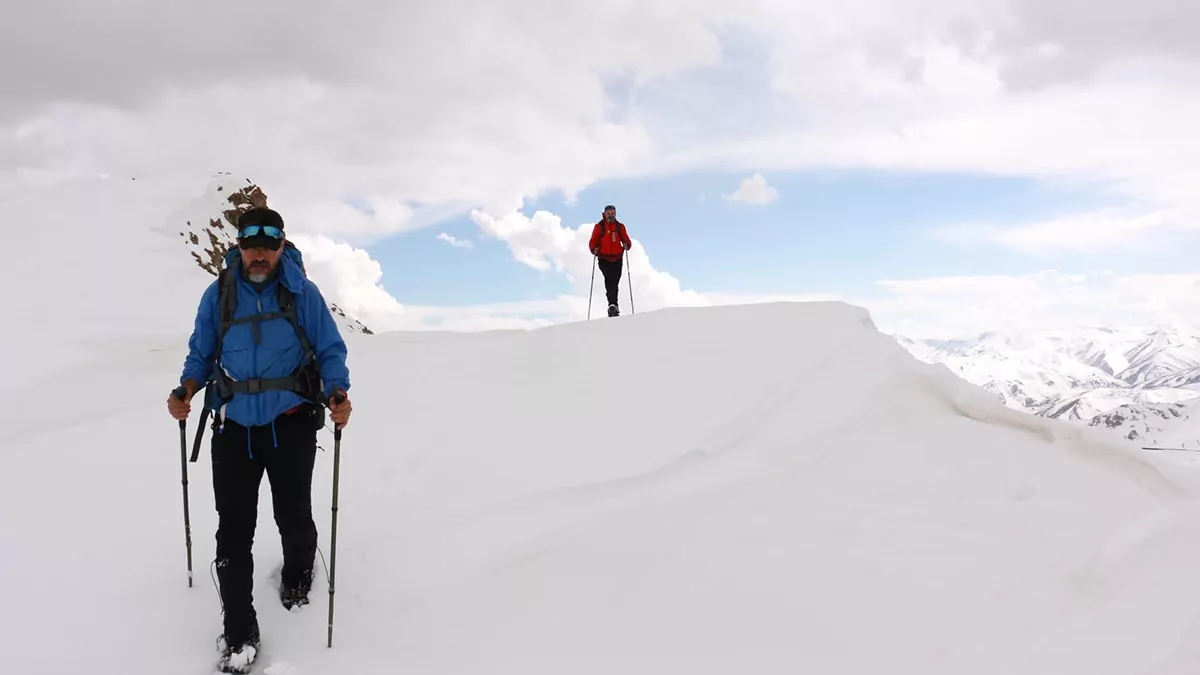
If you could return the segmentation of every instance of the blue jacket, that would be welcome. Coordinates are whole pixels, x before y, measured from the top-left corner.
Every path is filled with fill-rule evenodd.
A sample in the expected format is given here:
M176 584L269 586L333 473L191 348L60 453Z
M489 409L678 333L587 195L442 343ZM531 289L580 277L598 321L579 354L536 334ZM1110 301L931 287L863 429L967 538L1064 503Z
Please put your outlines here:
M346 363L347 347L319 289L289 256L280 256L280 273L259 292L241 276L241 265L231 268L229 272L237 274L237 307L235 318L279 310L275 284L284 282L294 295L298 322L313 348L325 388L326 399L339 389L350 391L349 373ZM287 377L301 365L303 357L295 332L286 319L280 318L258 323L263 343L256 346L252 333L252 324L233 325L225 336L221 358L225 369L232 379ZM213 355L219 333L218 282L214 281L204 292L199 305L180 382L192 379L203 386L212 376L214 365ZM245 426L270 425L278 415L306 401L293 391L270 390L254 394L235 394L225 407L225 417ZM217 407L223 402L215 396L209 407Z

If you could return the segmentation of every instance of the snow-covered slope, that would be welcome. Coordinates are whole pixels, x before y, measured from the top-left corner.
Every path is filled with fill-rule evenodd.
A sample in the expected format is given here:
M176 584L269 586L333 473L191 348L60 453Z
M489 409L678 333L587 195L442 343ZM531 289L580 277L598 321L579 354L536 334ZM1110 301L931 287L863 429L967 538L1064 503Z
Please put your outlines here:
M1087 419L1088 425L1112 430L1125 439L1149 446L1159 446L1165 441L1175 444L1192 445L1196 434L1200 429L1191 429L1185 428L1195 426L1185 424L1196 412L1194 400L1172 403L1159 403L1123 404ZM1179 440L1181 433L1187 440Z
M1155 328L1149 332L1141 342L1127 353L1129 366L1117 375L1120 379L1133 385L1140 385L1175 376L1179 373L1200 367L1200 333L1194 330Z
M0 223L4 223L6 253L0 266L4 290L4 349L0 349L0 369L10 390L19 390L28 383L50 378L74 364L114 356L113 347L140 344L164 335L174 335L194 317L199 298L213 278L189 263L177 242L152 231L204 184L193 177L152 181L86 179L69 185L27 191L0 201ZM88 390L83 393L110 397L113 392Z
M267 194L249 179L237 180L227 172L215 175L202 193L179 209L170 219L154 229L170 236L179 236L195 266L214 277L220 272L225 253L236 246L236 222L240 213L253 207L269 206ZM330 306L342 330L368 334L372 332L358 320L350 316L334 302Z
M1159 389L1141 389L1133 388L1121 389L1104 388L1090 390L1069 398L1059 398L1038 413L1044 416L1073 421L1092 422L1098 416L1125 407L1147 411L1154 409L1166 410L1182 401L1187 401L1196 397L1194 392L1171 388Z
M1155 390L1175 389L1195 392L1196 395L1200 395L1200 367L1191 367L1168 374L1142 384L1141 388L1148 391Z
M674 309L537 330L463 335L349 334L355 415L342 443L334 646L325 648L328 593L321 573L309 608L291 615L274 602L271 582L281 558L265 485L256 540L256 594L265 640L260 672L271 675L515 673L919 673L923 675L1187 673L1200 655L1200 588L1195 489L1184 470L1110 444L1095 430L1014 412L939 366L923 364L874 328L864 310L836 303ZM177 377L190 317L180 316L174 335L109 343L86 359L0 396L0 508L4 546L6 669L19 673L210 674L220 610L208 573L215 524L207 456L189 467L196 587L186 585L177 425L165 415L164 396ZM328 555L332 442L323 432L314 493L322 550ZM42 301L28 318L36 326L52 308ZM184 305L194 298L189 289L173 291Z

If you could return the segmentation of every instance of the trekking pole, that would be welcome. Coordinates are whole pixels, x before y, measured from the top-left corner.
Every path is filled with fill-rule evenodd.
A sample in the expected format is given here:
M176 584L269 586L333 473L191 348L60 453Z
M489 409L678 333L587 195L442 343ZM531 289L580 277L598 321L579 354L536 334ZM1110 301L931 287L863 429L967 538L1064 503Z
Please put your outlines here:
M186 433L186 419L179 421L179 426L181 449L181 461L185 535L187 555L188 584L189 588L193 586L192 553L192 546L190 528L190 516L188 492ZM187 392L185 387L181 386L172 391L172 395L182 402L186 396Z
M330 561L328 636L327 648L331 648L332 644L336 563L336 545L339 477L340 461L340 446L342 429L335 426L334 435L335 442L334 455L332 505L331 509L332 513ZM339 404L345 401L345 395L337 391L333 396L333 400Z
M597 259L595 255L593 257L593 264L591 280L589 290L588 316L588 320L590 320L590 313L592 302L592 296L594 289L594 277L597 263L596 261Z
M625 258L625 262L626 274L628 279L629 287L630 302L631 314L637 314L634 305L634 301L632 287L632 277L630 268L628 262L628 250L626 250L624 254Z

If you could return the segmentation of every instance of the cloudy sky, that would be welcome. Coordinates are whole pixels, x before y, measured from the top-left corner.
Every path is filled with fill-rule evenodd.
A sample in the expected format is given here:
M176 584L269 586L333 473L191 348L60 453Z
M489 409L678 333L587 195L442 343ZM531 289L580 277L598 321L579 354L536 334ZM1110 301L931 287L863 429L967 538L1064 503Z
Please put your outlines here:
M1200 4L1171 0L859 0L649 0L627 1L441 0L437 3L276 1L190 3L41 0L9 7L0 31L0 196L73 179L226 172L254 177L285 216L328 294L376 329L528 327L585 317L592 264L585 241L604 204L614 203L635 241L622 291L626 314L631 283L636 309L777 299L836 298L867 305L882 328L933 337L1025 324L1195 322L1200 276L1193 274L1200 235Z

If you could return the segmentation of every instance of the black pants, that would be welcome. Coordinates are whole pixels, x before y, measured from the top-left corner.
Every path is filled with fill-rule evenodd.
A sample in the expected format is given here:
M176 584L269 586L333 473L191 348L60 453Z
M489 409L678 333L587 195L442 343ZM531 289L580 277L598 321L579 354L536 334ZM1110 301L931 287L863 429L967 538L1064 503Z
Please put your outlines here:
M216 563L224 616L225 635L233 643L245 638L257 624L252 595L254 563L251 553L258 513L259 489L264 470L270 482L274 515L281 539L284 561L281 579L284 585L295 586L301 578L312 575L318 533L312 516L311 493L316 451L316 432L310 408L306 406L292 415L280 415L274 424L248 428L228 420L212 440L212 468L215 503L219 518L216 540Z
M618 298L619 288L622 272L623 259L618 259L614 261L606 260L602 258L598 258L598 265L603 275L606 292L607 301L609 305L618 306Z

